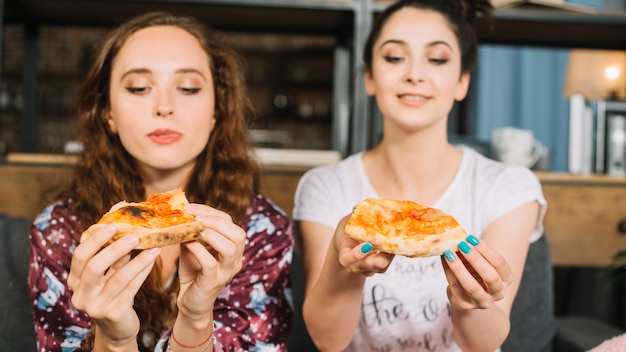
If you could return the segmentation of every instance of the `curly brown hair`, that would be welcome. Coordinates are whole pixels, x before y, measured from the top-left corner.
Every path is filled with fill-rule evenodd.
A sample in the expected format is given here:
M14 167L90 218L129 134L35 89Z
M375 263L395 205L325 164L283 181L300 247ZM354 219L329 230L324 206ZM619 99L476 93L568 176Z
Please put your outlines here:
M235 222L239 222L243 217L252 197L257 193L259 184L259 167L251 156L252 146L247 129L247 121L253 110L246 91L241 57L233 50L221 34L201 24L197 19L186 16L178 16L165 12L150 12L131 19L112 30L104 40L95 56L93 63L78 93L79 136L83 149L75 168L70 188L61 193L62 197L71 199L70 208L83 226L94 223L115 203L121 200L141 201L146 198L144 183L134 164L134 160L123 146L117 134L112 133L108 127L107 120L109 109L109 88L113 62L127 39L134 33L145 28L155 26L175 26L188 32L196 38L207 54L215 88L215 125L208 143L198 156L193 170L185 186L185 193L191 202L204 203L218 208L230 214ZM160 264L159 261L138 293L134 307L141 321L141 328L138 340L141 350L150 350L154 347L154 338L164 331L176 315L176 308L172 301L177 294L178 282L170 284L168 290L163 289L164 285L161 281ZM91 348L94 334L90 334L85 342L84 348ZM144 346L144 340L153 341Z

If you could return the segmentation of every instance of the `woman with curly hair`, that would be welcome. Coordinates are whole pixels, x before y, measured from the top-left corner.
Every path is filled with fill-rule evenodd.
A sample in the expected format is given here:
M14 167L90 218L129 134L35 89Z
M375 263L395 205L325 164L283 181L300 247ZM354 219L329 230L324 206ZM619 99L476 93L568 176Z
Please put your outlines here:
M245 88L240 58L219 35L192 18L161 12L152 12L135 17L111 31L100 48L78 94L79 136L83 148L68 188L60 192L55 202L44 209L35 220L30 233L31 245L29 278L35 327L39 351L204 351L211 350L250 351L256 349L284 350L291 331L292 315L290 304L290 267L293 244L291 223L283 211L258 192L259 169L253 158L246 125L251 109ZM144 201L148 195L175 189L183 189L191 204L184 209L203 223L206 228L198 241L140 251L136 250L137 236L129 235L105 247L115 232L114 227L107 227L80 243L81 233L120 200L135 202Z

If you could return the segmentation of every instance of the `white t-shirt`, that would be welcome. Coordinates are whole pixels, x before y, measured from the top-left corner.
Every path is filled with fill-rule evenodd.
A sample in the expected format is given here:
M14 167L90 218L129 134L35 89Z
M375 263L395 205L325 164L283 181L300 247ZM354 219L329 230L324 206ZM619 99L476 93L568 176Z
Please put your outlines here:
M446 291L447 283L439 257L415 258L396 256L387 271L367 278L364 289L360 322L351 344L346 351L461 351L452 339L452 328ZM541 205L540 216L531 237L531 242L536 241L543 233L543 219L547 206L540 183L534 174L528 169L520 166L505 164L486 158L474 150L462 147L463 156L460 168L448 188L432 206L452 215L471 234L481 238L484 229L495 220L522 205L535 200ZM341 218L350 213L355 205L367 197L379 198L368 179L362 163L362 153L357 153L338 163L315 168L303 175L297 187L293 212L294 220L315 222L327 225L334 229Z

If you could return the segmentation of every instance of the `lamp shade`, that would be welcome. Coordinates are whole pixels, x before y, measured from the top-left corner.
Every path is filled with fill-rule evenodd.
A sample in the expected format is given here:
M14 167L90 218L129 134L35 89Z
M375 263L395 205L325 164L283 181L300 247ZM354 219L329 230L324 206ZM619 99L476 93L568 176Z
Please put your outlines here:
M564 94L567 98L574 94L581 94L586 98L590 100L605 99L626 99L626 51L598 50L594 50L572 49L569 54L567 73L564 88Z

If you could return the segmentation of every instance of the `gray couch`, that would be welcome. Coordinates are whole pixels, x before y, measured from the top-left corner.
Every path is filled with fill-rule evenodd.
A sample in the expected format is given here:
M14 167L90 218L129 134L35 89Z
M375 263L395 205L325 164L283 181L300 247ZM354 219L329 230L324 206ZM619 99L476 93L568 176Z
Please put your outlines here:
M27 282L29 244L28 235L30 225L32 221L28 219L12 217L0 214L0 286L0 333L0 349L4 351L36 351L36 342Z

